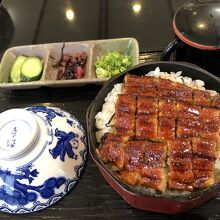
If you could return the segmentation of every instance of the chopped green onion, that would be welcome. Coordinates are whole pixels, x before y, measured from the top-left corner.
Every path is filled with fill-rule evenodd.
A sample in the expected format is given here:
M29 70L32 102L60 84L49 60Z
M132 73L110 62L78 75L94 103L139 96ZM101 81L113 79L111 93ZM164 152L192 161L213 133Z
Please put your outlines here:
M97 57L97 59L95 63L96 71L96 77L99 78L104 78L114 76L124 71L130 67L132 66L131 56L117 52L108 52L108 53L100 57Z

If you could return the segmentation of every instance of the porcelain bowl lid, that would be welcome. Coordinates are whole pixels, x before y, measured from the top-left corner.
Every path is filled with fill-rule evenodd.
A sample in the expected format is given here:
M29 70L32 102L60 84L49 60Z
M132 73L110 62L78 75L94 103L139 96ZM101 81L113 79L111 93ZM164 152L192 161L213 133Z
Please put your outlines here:
M5 212L17 214L34 212L47 207L51 205L63 197L78 181L86 161L87 149L87 142L85 133L83 127L74 116L58 108L39 106L35 106L22 109L14 109L8 110L0 114L0 210Z

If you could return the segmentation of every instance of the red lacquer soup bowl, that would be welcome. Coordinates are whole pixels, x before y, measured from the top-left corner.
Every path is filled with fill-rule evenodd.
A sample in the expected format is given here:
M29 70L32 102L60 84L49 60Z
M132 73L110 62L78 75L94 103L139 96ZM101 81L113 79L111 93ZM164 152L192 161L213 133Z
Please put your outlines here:
M113 88L115 84L123 82L125 74L128 73L141 76L153 70L158 66L162 72L175 72L182 71L182 75L190 77L195 80L199 79L204 81L207 89L215 90L219 92L220 84L220 79L198 67L187 63L173 62L152 62L154 63L141 64L134 67L125 72L124 72L117 76L108 80L104 85L90 106L87 112L87 128L89 143L89 151L99 170L108 183L123 197L123 199L133 207L149 211L164 213L175 214L185 212L214 197L220 190L220 184L218 183L214 184L213 186L203 190L199 190L188 194L166 194L154 193L150 191L144 191L132 186L130 186L118 179L102 161L98 156L96 152L96 149L99 145L96 140L95 115L101 110L104 103L104 100L107 95Z

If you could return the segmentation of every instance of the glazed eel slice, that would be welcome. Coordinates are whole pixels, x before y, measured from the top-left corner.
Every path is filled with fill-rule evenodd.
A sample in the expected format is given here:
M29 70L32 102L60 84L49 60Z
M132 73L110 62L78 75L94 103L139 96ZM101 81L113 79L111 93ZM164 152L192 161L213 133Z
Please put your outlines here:
M197 105L198 105L206 107L210 107L218 109L220 109L220 94L218 93L217 95L213 96L211 96L210 92L201 90L194 90L193 92L194 100L194 104Z
M125 79L125 94L134 94L144 96L152 97L156 97L181 101L192 103L193 103L192 89L180 83L175 83L171 81L166 79L162 79L149 76L136 76L128 74L126 74Z
M177 105L177 127L176 136L179 138L196 137L200 137L204 138L217 140L219 136L220 126L220 112L218 109L202 107L200 106L191 105L186 103L182 103L178 102Z
M132 95L119 94L117 98L116 104L115 107L115 126L116 132L118 135L127 136L131 136L131 137L135 135L135 122L136 102L136 96Z
M217 140L219 139L220 125L220 110L216 109L208 108L202 108L201 115L201 128L200 137L212 140Z
M120 178L125 182L131 185L138 185L141 179L141 172L144 155L145 149L145 141L131 141L127 143L125 149L125 164L124 169L120 174Z
M120 176L122 180L132 185L140 185L155 188L153 189L157 190L164 192L166 188L166 171L165 167L166 151L167 151L165 143L160 143L144 141L129 141L125 148L125 162L124 169L121 173Z
M156 97L184 102L205 107L209 107L213 108L220 109L220 94L214 95L216 96L211 96L210 92L191 88L187 86L177 82L173 82L170 80L152 77L153 76L137 76L129 74L126 74L125 79L125 88L124 90L125 94L134 94L144 96L152 97Z
M168 177L168 186L170 189L191 191L194 189L203 189L209 187L213 185L215 181L214 174L216 155L216 143L215 141L202 138L192 138L192 142L190 139L177 139L168 141L168 156L169 154L168 163L169 170Z
M158 115L158 100L155 98L151 98L139 96L137 98L137 103L136 122L136 138L139 139L156 139L157 137L157 127L158 123L157 119Z
M212 98L210 92L201 90L197 90L197 89L193 91L194 104L197 105L208 107L211 106Z
M159 99L159 106L158 125L158 139L164 140L175 139L176 120L177 115L176 112L176 101L163 99Z
M191 88L180 83L176 83L169 80L163 79L159 79L157 86L157 89L159 98L161 98L173 100L185 102L189 103L193 103L193 95L192 91L193 91Z
M125 136L123 136L111 133L108 133L106 138L105 138L101 147L97 148L97 153L102 160L106 163L109 162L113 165L117 167L119 170L123 169L124 165L125 155L125 150L126 142L128 141L129 137Z
M144 160L144 164L141 171L142 178L140 183L141 185L151 187L162 192L166 191L167 180L167 176L166 161L165 163L167 151L167 147L165 143L153 142L147 142L145 147Z
M201 116L201 107L188 104L189 103L184 103L178 102L177 105L177 122L176 137L179 138L186 138L188 137L199 136L202 127L200 118Z
M157 78L150 76L138 76L130 74L126 74L124 80L125 85L128 86L134 87L147 88L156 88L157 85L160 79L158 78Z
M142 96L153 97L157 97L158 95L156 86L158 82L158 79L154 77L143 77L127 74L126 73L125 80L125 86L124 90L125 94L133 94Z
M192 150L191 146L190 139L174 139L176 140L171 140L167 142L168 144L168 165L169 169L168 178L168 187L169 189L180 190L192 191L193 189L193 181L194 177L192 165Z
M215 182L214 174L216 155L216 143L215 141L202 138L194 138L192 139L193 159L193 163L194 183L194 189L203 189L213 185Z
M212 101L211 106L212 107L219 109L220 109L220 95L219 92L216 96L212 97Z

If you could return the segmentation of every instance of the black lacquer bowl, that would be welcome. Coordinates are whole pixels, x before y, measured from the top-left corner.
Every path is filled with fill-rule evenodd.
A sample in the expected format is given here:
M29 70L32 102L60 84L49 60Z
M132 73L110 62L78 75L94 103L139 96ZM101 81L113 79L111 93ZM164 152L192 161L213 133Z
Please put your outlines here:
M213 186L203 190L195 191L189 194L181 195L165 195L157 193L155 194L151 192L145 192L124 183L111 173L107 167L98 156L96 152L98 145L95 134L96 130L95 123L95 115L101 110L104 103L104 100L107 95L113 88L115 84L123 82L125 74L128 73L141 76L153 70L158 66L162 72L173 72L182 71L182 75L190 77L194 80L199 79L204 81L207 89L211 89L220 92L220 79L217 77L194 65L188 63L172 62L151 62L153 63L140 64L117 76L108 80L104 85L90 106L87 112L87 127L89 142L89 149L92 157L100 171L108 183L133 207L150 211L173 214L184 212L189 210L197 206L215 196L220 190L220 185L218 182Z

